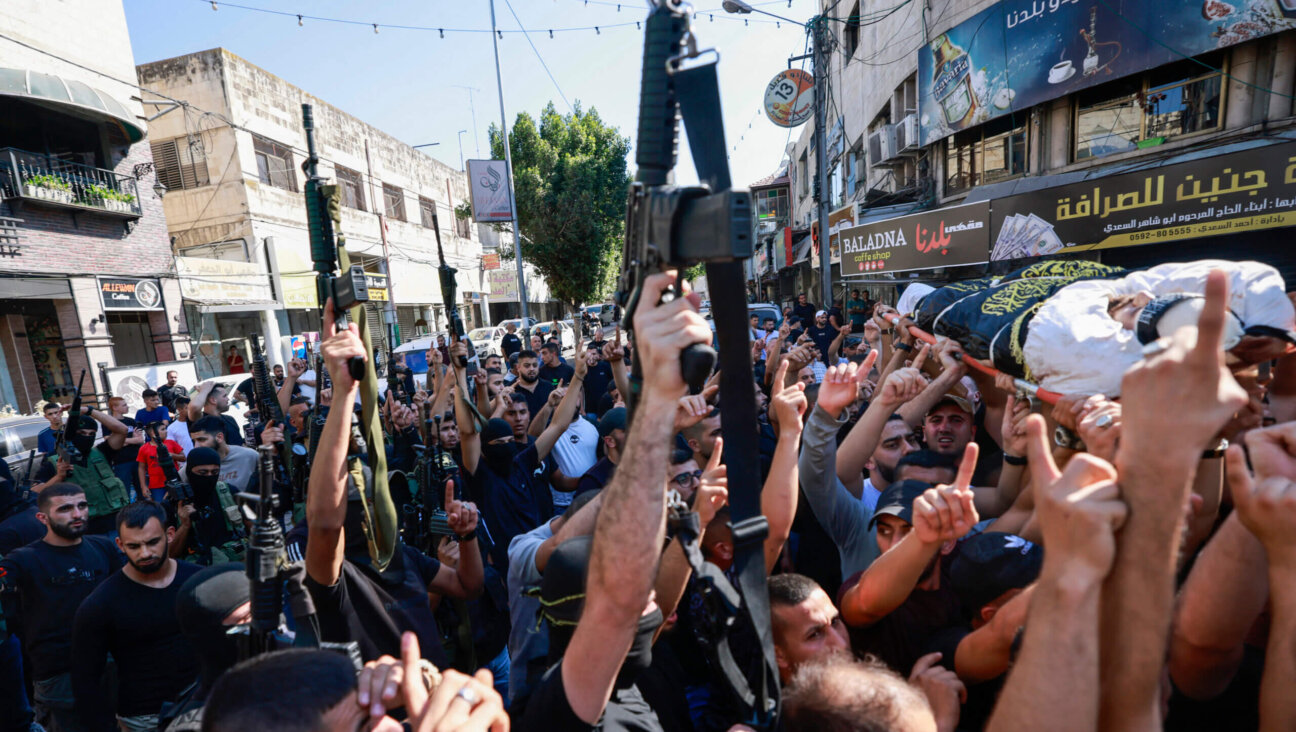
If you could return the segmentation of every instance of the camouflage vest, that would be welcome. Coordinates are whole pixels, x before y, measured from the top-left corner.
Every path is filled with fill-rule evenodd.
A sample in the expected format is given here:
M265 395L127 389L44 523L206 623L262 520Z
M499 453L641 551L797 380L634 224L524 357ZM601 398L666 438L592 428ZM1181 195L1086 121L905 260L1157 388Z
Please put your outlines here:
M87 451L88 455L85 466L73 465L69 481L84 488L89 508L89 517L93 519L113 514L129 502L129 494L126 486L113 472L111 466L101 451L93 448Z
M232 532L240 532L244 530L242 514L227 485L223 482L217 482L216 487L216 493L226 529ZM246 550L246 540L236 538L219 545L210 547L210 561L205 557L193 557L198 563L213 565L237 561L243 561Z

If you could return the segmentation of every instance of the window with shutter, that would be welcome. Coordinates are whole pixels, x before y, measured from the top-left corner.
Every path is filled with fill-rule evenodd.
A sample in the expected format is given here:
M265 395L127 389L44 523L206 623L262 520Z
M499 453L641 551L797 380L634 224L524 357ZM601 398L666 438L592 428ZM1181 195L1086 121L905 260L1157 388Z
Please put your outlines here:
M200 140L196 138L179 137L171 139L151 142L155 171L158 180L169 190L190 189L210 184L205 152Z
M439 220L436 214L435 202L425 197L420 196L419 200L422 226L425 228L436 228L436 224Z

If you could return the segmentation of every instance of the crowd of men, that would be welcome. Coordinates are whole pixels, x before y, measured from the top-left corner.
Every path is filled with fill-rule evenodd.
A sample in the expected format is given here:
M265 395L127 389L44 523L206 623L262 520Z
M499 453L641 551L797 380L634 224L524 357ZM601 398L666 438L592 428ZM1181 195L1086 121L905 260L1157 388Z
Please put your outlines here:
M1296 356L1232 371L1220 350L1227 286L1213 275L1199 325L1152 344L1123 380L1121 395L1068 394L1052 407L969 371L957 342L920 343L901 312L853 293L823 310L801 297L777 320L752 316L749 328L760 441L748 455L726 445L719 371L700 390L687 387L679 354L715 337L692 296L658 301L675 279L664 273L646 279L630 333L598 329L567 359L559 342L529 340L510 326L501 352L477 360L462 340L429 350L425 384L398 362L381 405L382 445L356 440L361 386L348 362L370 358L354 324L338 330L327 308L317 363L294 359L272 376L282 422L253 413L253 431L229 416L231 402L259 406L251 379L230 390L215 381L187 390L172 371L131 418L122 399L84 408L75 434L64 435L64 407L51 402L30 492L0 473L0 577L6 630L0 644L0 730L399 730L643 730L731 730L759 724L732 677L760 678L762 636L745 616L717 613L717 586L737 586L744 551L763 563L781 707L778 724L785 730L1296 730L1296 436ZM259 491L258 444L310 456L303 496L279 485L285 603L278 651L249 654L253 596L244 560L257 528L238 496ZM392 476L412 485L396 508L411 516L389 561L377 561L373 476L352 459L382 449ZM764 536L738 536L728 497L758 491ZM735 461L759 462L761 485L729 483ZM168 476L168 454L184 488Z

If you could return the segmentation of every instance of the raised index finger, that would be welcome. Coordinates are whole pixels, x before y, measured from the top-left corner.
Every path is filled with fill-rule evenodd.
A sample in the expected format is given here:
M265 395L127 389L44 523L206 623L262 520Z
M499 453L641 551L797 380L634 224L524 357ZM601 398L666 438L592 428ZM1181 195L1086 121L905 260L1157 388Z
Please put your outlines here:
M859 377L862 379L869 373L876 362L878 357L878 351L874 350L870 350L861 364L857 373L862 375Z
M928 344L924 344L919 350L912 363L911 367L921 371L923 365L928 355L930 347Z
M335 333L335 322L334 303L331 297L326 300L323 315L323 338L327 338Z
M447 480L445 486L445 497L443 507L448 511L452 504L455 500L454 495L454 487L453 480Z
M965 489L969 488L974 474L979 453L979 446L974 442L970 442L966 447L962 458L954 485L955 488Z
M1193 352L1197 359L1209 359L1213 362L1218 360L1223 340L1229 292L1227 275L1222 270L1212 270L1207 277L1205 292L1205 303L1198 322L1197 340Z
M709 472L719 467L723 452L723 437L717 437L715 443L712 456L708 462L706 470Z

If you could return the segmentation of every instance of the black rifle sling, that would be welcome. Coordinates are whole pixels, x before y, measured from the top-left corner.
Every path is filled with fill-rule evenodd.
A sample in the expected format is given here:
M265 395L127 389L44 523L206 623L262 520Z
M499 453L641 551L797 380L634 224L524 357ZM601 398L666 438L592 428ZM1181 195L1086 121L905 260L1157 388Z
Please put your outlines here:
M759 439L745 293L746 289L741 260L706 263L707 280L714 294L712 306L719 348L721 424L730 489L728 498L733 523L734 559L743 605L761 642L765 673L753 688L729 655L727 642L722 644L721 663L731 685L751 710L753 726L770 726L778 712L778 670L774 654L764 556L764 542L769 529L760 504L761 485ZM698 177L717 194L731 189L715 61L678 70L672 76Z

